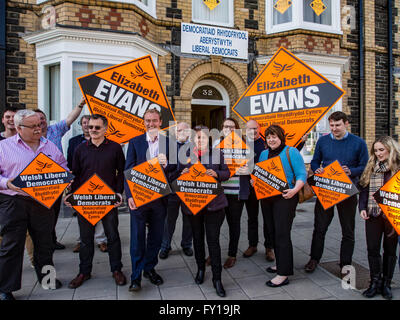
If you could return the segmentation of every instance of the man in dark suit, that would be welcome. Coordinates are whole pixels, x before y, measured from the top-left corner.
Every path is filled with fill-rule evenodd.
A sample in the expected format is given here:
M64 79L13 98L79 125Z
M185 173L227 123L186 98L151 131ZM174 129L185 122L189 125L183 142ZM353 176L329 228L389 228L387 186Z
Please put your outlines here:
M142 270L144 277L149 279L152 284L159 285L163 284L163 280L159 274L154 269L158 262L158 255L161 245L163 234L164 224L167 212L167 197L162 198L137 208L135 204L130 190L125 180L125 190L131 216L131 259L132 267L131 284L128 291L139 291L141 287ZM164 169L166 176L168 176L167 158L168 154L168 139L163 135L159 133L161 127L162 121L160 112L155 109L148 109L144 115L145 133L130 140L127 153L126 165L125 170L136 166L150 159L157 157L160 164ZM146 223L148 227L147 240L146 237Z

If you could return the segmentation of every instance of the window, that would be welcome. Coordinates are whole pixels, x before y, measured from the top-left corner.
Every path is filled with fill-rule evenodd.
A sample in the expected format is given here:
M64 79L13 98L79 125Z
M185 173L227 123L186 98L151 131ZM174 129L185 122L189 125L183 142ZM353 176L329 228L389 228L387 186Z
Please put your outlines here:
M192 21L195 22L207 24L225 26L232 27L234 23L233 0L226 0L220 1L218 5L214 9L210 10L203 0L192 0Z
M49 87L48 94L48 110L47 114L50 122L57 122L60 117L60 65L59 64L55 65L48 66L48 89Z
M269 34L297 29L302 29L313 30L322 32L342 34L340 26L340 1L324 0L299 0L287 2L280 0L266 0L266 28L267 34ZM283 7L276 8L273 6L281 5L285 3ZM317 10L321 8L321 11Z

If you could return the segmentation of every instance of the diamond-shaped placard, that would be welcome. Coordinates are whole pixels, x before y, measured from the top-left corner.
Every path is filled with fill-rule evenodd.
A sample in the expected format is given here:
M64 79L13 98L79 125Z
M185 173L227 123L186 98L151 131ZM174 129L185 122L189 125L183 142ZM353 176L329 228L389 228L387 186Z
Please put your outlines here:
M376 201L387 218L388 220L396 231L399 236L400 234L400 170L394 175L373 195Z
M284 14L287 10L292 5L292 1L290 0L279 0L274 4L274 8L279 12L282 14Z
M225 162L228 167L230 172L230 176L233 176L241 166L245 165L250 159L249 158L251 150L242 139L234 130L229 135L222 140L215 148L219 148L223 153Z
M142 206L171 193L171 190L162 168L158 161L157 157L125 171L124 173L136 207Z
M315 174L308 178L308 183L312 188L318 199L325 210L326 210L337 204L358 193L359 192L356 186L352 182L350 178L346 174L337 160L324 168L324 172L321 174Z
M86 219L94 226L107 214L115 207L113 206L121 200L116 193L96 174L94 174L73 193L67 200L78 213Z
M322 0L314 0L314 1L310 3L311 8L312 8L316 15L320 16L327 8L327 7L323 2Z
M223 189L220 183L215 179L205 173L207 169L199 162L191 166L188 173L182 174L178 179L173 182L171 186L182 201L188 208L195 215L211 202L219 194L223 192Z
M296 57L285 48L281 47L266 65L231 109L245 122L252 119L257 121L261 128L260 132L264 134L266 128L273 124L279 125L284 129L286 136L286 145L295 146L299 144L303 136L313 128L330 109L343 95L344 91L340 88Z
M254 181L254 189L258 200L282 194L283 190L285 190L289 188L287 180L280 157L274 157L256 164L252 173L251 177Z
M203 2L211 11L220 4L220 0L203 0Z
M11 182L16 186L20 188L31 197L44 206L50 209L56 201L62 194L74 177L73 175L43 153L39 153L17 177Z

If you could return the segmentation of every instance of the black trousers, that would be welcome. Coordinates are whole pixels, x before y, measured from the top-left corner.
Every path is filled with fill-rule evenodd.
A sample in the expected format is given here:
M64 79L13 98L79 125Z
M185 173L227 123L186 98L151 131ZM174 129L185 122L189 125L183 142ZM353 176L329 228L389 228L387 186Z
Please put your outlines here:
M238 195L234 195L226 194L227 199L228 201L228 205L225 209L225 213L227 221L229 228L229 243L228 256L232 257L236 257L238 249L238 244L240 237L240 230L241 224L240 226L241 219L244 203L244 201L238 199Z
M122 256L121 243L118 228L119 221L118 220L118 211L116 207L107 214L101 220L107 239L107 243L110 267L111 267L111 272L121 271L122 267L122 263L121 260ZM92 269L92 263L94 255L94 240L95 228L92 224L79 214L77 215L80 234L80 240L81 238L79 256L80 259L79 272L86 275L91 273Z
M164 228L163 238L161 246L161 250L171 250L171 243L174 232L175 231L176 223L179 213L179 209L181 205L181 199L175 194L171 194L168 199L168 204L167 215L165 223ZM182 231L181 248L192 248L192 232L190 223L188 215L182 214Z
M221 260L221 251L219 239L220 235L220 229L224 220L225 214L223 209L216 211L208 211L207 209L203 209L195 215L189 215L193 234L193 242L195 258L197 265L199 269L205 269L205 247L204 236L206 236L209 253L211 261L211 267L213 276L213 280L220 280L221 278L222 267Z
M258 224L259 204L259 200L257 200L254 189L250 187L250 194L248 199L244 201L246 209L248 216L248 234L249 246L257 247L258 243ZM271 236L268 231L265 220L263 222L264 244L265 248L273 248Z
M380 258L381 257L380 253L381 249L382 239L383 237L383 256L396 256L397 245L398 241L398 237L397 233L393 228L389 221L381 215L377 217L371 217L367 220L365 222L366 239L367 243L368 256Z
M271 235L272 243L275 254L276 260L277 274L283 276L293 275L293 249L291 239L291 230L298 201L298 196L297 194L290 199L285 199L281 196L270 199L262 199L261 204L264 220L268 229L269 234Z
M3 238L0 247L0 292L6 293L16 291L21 288L21 281L26 234L28 230L33 242L34 248L34 260L35 270L40 282L45 274L41 274L42 267L48 265L53 265L53 251L52 233L54 222L54 214L53 210L47 208L30 198L22 196L11 196L0 194L0 234Z
M54 224L52 233L53 243L55 244L57 240L56 231L56 226L58 219L61 207L62 199L62 194L56 201L53 206L52 208L54 212Z
M336 205L342 230L342 237L340 253L340 266L351 265L352 261L352 257L354 250L354 241L355 218L357 203L357 194ZM319 262L323 253L325 237L326 233L334 215L334 206L325 211L317 198L314 213L314 228L311 249L311 258Z

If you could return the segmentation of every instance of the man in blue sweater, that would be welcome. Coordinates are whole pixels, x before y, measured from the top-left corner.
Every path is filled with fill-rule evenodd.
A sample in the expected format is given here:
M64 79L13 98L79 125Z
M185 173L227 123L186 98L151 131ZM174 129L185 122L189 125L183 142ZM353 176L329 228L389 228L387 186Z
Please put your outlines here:
M338 111L331 114L328 119L330 127L331 133L320 138L317 142L314 155L311 164L311 168L315 174L323 173L325 167L337 160L338 160L346 174L348 175L354 184L357 184L360 177L368 161L368 151L365 141L347 131L348 125L348 119L345 113ZM340 253L340 268L346 265L351 265L354 248L354 240L355 218L357 203L357 194L336 205L342 230L342 237ZM310 273L314 271L321 258L323 253L325 236L334 214L334 206L325 211L320 203L317 199L314 212L314 228L311 249L310 260L305 266L305 271Z

